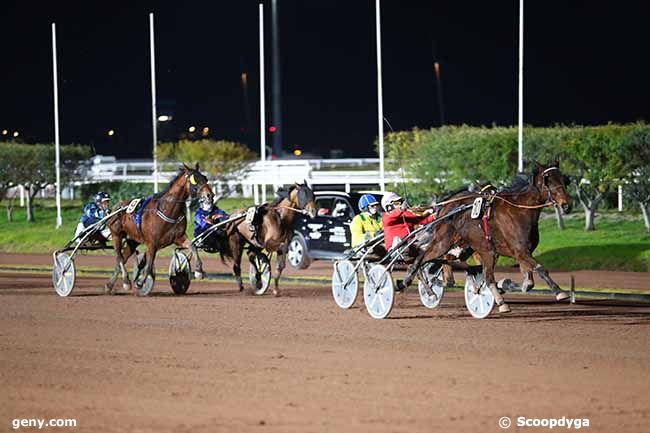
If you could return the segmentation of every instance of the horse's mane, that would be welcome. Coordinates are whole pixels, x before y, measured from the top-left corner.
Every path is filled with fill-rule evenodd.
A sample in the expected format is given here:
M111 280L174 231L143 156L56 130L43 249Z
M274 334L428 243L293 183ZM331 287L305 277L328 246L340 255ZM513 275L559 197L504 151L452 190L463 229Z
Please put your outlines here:
M283 188L279 188L276 193L276 198L271 202L270 206L277 206L283 199L288 198L290 194L296 187L296 185L292 185L288 190Z
M462 192L466 192L468 191L468 187L466 186L462 186L464 187L457 188L457 189L450 192L445 193L437 202L441 202L446 201L458 194Z
M504 186L498 191L509 194L514 194L524 192L529 189L533 182L534 173L531 172L531 174L527 175L523 173L519 173L513 176L509 184Z
M172 186L185 172L184 168L181 167L176 175L163 190L153 195L154 200L155 199L159 199L164 195L170 190Z

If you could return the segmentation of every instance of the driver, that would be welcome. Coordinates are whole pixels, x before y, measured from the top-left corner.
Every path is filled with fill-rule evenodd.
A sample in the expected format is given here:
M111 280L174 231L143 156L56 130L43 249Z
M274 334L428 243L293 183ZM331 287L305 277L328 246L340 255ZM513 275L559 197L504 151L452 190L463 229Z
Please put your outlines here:
M219 208L216 204L212 202L212 198L204 197L199 200L199 205L196 210L194 221L195 222L194 235L195 238L213 225L222 221L226 220L229 216L226 212ZM202 242L205 244L207 240L213 238L216 233L212 233ZM216 229L215 232L220 232L220 229Z
M93 202L89 202L84 206L83 211L75 231L75 237L79 236L80 233L84 231L84 229L96 223L108 215L110 211L110 197L108 193L100 191L95 194ZM101 229L101 235L104 241L110 239L111 235L110 229L104 225Z
M393 192L388 192L382 197L381 204L385 211L382 217L382 221L385 235L384 241L386 250L389 250L412 231L416 225L425 225L435 220L435 216L431 213L423 216L418 216L408 209L404 200L397 194Z
M379 212L379 203L373 195L369 194L364 194L359 198L358 206L361 212L353 218L350 227L352 237L351 244L353 248L362 243L373 238L377 232L382 231L382 218Z

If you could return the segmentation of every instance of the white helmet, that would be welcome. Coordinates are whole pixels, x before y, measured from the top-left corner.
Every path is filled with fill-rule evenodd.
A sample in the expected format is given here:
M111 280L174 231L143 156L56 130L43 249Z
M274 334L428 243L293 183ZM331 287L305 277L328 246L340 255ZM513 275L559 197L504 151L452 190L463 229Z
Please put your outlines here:
M402 199L399 195L393 192L389 192L385 194L384 194L381 200L381 204L383 209L388 212L389 210L389 206L392 210L392 203L395 201L401 201Z

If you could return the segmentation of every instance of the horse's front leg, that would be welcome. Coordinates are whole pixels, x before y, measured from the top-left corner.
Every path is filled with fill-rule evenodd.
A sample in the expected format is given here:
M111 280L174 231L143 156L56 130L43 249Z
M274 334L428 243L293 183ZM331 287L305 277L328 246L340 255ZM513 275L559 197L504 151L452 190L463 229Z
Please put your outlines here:
M495 280L494 271L496 260L496 255L493 250L484 250L486 251L479 252L483 269L483 273L484 281L491 291L495 299L496 304L500 313L507 313L511 311L510 307L508 306L498 288Z
M276 251L276 275L274 278L274 284L273 295L277 297L280 296L279 281L282 273L286 265L286 255L288 248L288 244L284 244Z
M132 286L126 266L128 260L136 251L138 243L127 239L126 244L123 249L121 253L122 257L122 261L119 266L122 273L123 285L124 290L131 290Z
M233 271L239 291L242 292L244 288L241 277L241 263L243 251L243 240L239 234L235 233L229 237L229 241L233 259Z
M569 294L561 289L557 283L549 277L548 271L545 270L542 265L537 262L528 252L527 254L517 257L517 259L520 263L525 265L527 269L530 269L534 272L538 274L546 283L553 293L557 301L561 301L569 298ZM532 279L532 272L528 272L531 274L531 281Z
M139 296L139 291L136 289L141 289L144 285L148 276L151 276L155 281L154 264L156 253L156 247L151 244L147 244L146 247L147 249L145 255L145 263L143 271L136 283L133 287L133 293L135 296Z
M115 283L118 277L118 275L122 267L124 267L123 261L122 250L122 235L113 235L112 239L114 250L116 254L116 265L112 274L108 282L104 285L105 293L110 295L114 294L113 289Z

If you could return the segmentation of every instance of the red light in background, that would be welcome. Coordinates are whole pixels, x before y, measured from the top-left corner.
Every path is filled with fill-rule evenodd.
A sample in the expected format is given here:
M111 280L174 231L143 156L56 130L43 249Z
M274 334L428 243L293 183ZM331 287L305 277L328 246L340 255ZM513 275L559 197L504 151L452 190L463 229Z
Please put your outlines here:
M272 133L276 132L277 130L278 129L274 126L270 126L268 129L269 132Z

